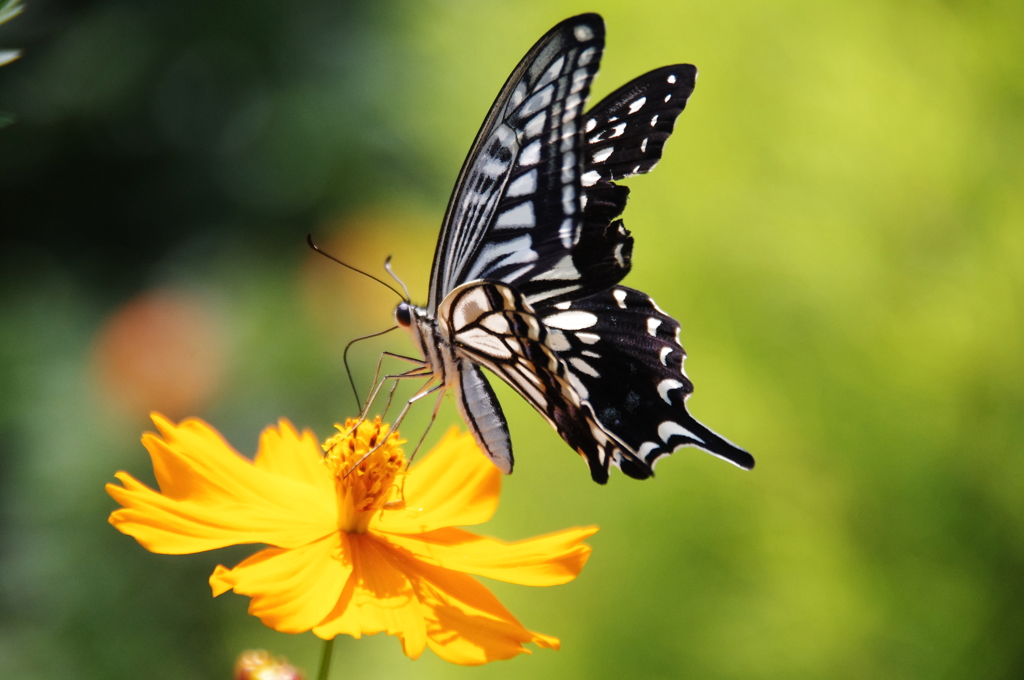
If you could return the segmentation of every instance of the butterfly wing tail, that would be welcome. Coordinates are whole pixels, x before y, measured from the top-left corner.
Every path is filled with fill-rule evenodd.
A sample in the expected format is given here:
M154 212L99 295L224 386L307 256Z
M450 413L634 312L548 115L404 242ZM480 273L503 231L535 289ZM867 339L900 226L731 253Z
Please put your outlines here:
M684 446L690 446L695 447L745 470L752 470L755 466L755 459L750 453L721 436L698 421L687 412L684 417L677 419L683 422L685 432L676 432L669 437L664 450L651 454L659 457L665 454L666 450L670 452ZM656 458L647 462L653 467Z

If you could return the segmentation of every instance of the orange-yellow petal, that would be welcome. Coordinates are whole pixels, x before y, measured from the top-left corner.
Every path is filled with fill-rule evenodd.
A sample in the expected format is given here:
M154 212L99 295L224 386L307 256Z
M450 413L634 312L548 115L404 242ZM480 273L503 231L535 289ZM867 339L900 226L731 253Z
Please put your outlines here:
M253 465L270 473L304 483L319 489L321 493L332 495L335 493L334 481L322 462L323 453L319 443L314 434L309 430L305 430L300 435L289 420L281 418L276 428L272 426L265 428L261 434L258 451Z
M211 506L167 499L139 482L126 473L120 472L116 476L124 485L107 484L106 490L123 508L112 513L109 520L118 530L133 537L146 549L160 554L190 554L237 544L264 543L288 548L297 547L324 536L335 528L321 518L311 515L300 516L283 512L278 508L247 504L225 504Z
M489 590L469 575L436 567L406 556L403 570L409 577L421 602L428 608L427 623L428 645L440 657L450 662L463 665L478 665L492 661L507 659L530 651L524 644L532 642L542 647L558 649L559 639L527 630L506 610Z
M230 589L250 597L249 613L259 618L266 625L281 632L296 633L308 631L321 622L335 606L353 570L345 535L338 532L297 549L267 548L248 558L231 570L219 565L209 579L215 597Z
M107 492L124 507L112 514L109 521L121 531L134 537L152 552L179 554L195 552L244 543L265 543L281 547L299 547L324 536L337 528L337 506L332 492L261 469L229 447L212 428L199 421L190 420L177 427L157 415L154 420L164 436L164 440L150 433L142 439L150 453L162 494L158 493L121 471L115 476L124 485L107 484Z
M393 549L369 535L349 535L354 569L345 593L337 600L337 606L313 632L323 639L330 639L339 634L347 634L357 638L382 632L399 637L402 641L404 653L411 658L417 658L422 652L427 642L424 610L407 576L401 568L396 568Z
M311 492L309 485L258 467L227 444L218 432L202 421L189 419L176 426L157 414L153 414L153 419L163 438L150 433L143 436L143 443L150 452L155 475L162 494L172 499L216 503L224 501L271 503L289 508L301 508L307 505L307 499L295 496L318 496L318 501L333 504L333 486L316 485ZM319 452L306 450L295 453L310 455L319 460Z
M448 526L475 525L489 520L497 508L501 486L501 474L479 449L471 435L467 433L460 434L454 426L420 463L414 466L406 478L404 494L406 509L386 511L375 516L370 525L370 529L398 533L418 533Z
M407 550L421 560L440 567L474 574L507 582L532 586L547 586L563 584L572 580L580 573L588 558L592 548L582 542L597 531L597 527L574 528L543 536L510 543L476 535L461 529L447 528L417 535L381 534L391 543Z

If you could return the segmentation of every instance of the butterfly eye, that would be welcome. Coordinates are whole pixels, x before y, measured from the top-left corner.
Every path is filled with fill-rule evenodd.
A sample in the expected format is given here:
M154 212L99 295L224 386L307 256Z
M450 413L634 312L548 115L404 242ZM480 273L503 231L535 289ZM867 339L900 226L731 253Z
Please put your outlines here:
M403 302L396 307L394 315L398 324L403 327L409 327L412 322L412 314L410 304Z

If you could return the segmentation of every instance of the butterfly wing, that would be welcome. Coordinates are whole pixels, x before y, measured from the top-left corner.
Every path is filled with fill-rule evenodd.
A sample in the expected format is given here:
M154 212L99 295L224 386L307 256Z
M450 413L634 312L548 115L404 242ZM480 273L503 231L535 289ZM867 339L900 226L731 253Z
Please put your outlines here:
M692 419L684 404L693 387L681 368L684 354L677 337L678 323L660 311L645 294L616 285L629 271L633 241L620 219L629 191L614 181L650 171L657 163L677 118L694 88L697 70L691 65L673 65L647 73L608 96L583 117L580 113L599 65L605 36L601 17L589 14L567 19L548 32L523 58L498 95L467 157L448 206L434 258L427 311L459 356L459 405L481 443L503 471L511 471L511 448L500 408L477 366L485 366L518 391L589 464L594 481L606 482L610 463L637 479L651 476L656 460L682 446L696 446L748 469L754 458Z
M584 128L587 149L586 170L582 179L584 186L593 186L600 181L618 180L651 171L660 160L664 146L674 128L675 121L682 112L695 87L697 68L689 64L676 64L651 71L633 80L606 97L586 114Z
M541 413L570 446L588 462L594 481L607 482L609 465L615 463L632 476L643 478L650 475L650 468L634 457L618 438L600 425L590 407L582 400L565 363L549 345L547 331L521 293L503 283L476 281L462 285L446 297L438 313L439 329L464 362L484 366L500 377ZM472 423L494 418L495 409L484 402L478 410L470 404L468 421ZM504 465L502 453L507 439L507 429L503 429L504 436L494 453L486 440L482 445L491 457ZM473 402L459 395L459 403ZM509 449L507 466L511 470L511 454Z
M656 166L677 120L694 89L697 71L693 65L678 64L660 68L636 78L603 99L586 114L583 126L578 134L580 186L582 194L580 219L571 226L563 222L558 229L559 243L552 243L550 237L532 265L504 272L495 277L520 289L531 304L538 308L599 293L618 283L630 270L633 240L619 218L628 200L629 189L612 181L648 172ZM555 224L548 227L554 234Z
M434 314L447 294L463 282L486 278L509 281L534 268L534 263L555 258L566 249L580 220L582 158L579 151L582 109L600 62L604 41L604 24L599 15L585 14L563 21L541 38L519 63L500 92L480 130L459 175L441 229L431 275L428 312Z
M629 271L633 241L618 218L625 206L629 190L611 181L650 171L658 162L665 144L695 85L696 67L684 64L662 67L639 77L610 94L584 116L580 115L603 52L604 26L598 14L585 14L563 21L541 38L514 69L488 114L461 171L442 226L432 269L428 310L433 315L447 294L460 284L482 278L516 285L534 306L589 296L617 284Z
M686 409L686 400L694 389L682 366L686 355L679 341L679 323L661 311L650 297L640 291L616 285L608 291L543 313L540 320L547 329L547 343L566 364L566 379L573 385L582 401L588 404L601 427L625 445L645 467L652 470L659 459L684 446L696 447L745 469L754 468L754 459L749 453L716 434L693 418Z

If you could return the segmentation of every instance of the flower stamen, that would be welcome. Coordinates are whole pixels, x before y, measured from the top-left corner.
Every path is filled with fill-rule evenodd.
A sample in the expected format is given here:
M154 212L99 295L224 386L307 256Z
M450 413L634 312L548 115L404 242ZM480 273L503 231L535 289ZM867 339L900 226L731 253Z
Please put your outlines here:
M339 529L347 533L365 533L373 514L379 510L391 509L401 504L396 478L405 475L406 459L400 445L406 442L377 417L371 422L348 419L344 425L337 424L338 433L323 443L324 462L334 479L339 506Z

